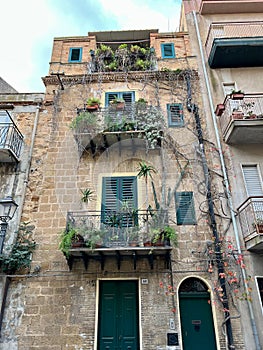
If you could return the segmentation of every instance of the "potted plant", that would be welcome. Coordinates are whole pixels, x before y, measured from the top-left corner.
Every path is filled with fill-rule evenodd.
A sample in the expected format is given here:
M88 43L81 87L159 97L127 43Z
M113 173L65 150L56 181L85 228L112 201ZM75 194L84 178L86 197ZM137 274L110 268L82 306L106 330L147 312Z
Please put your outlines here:
M121 98L116 98L118 97L114 98L111 102L110 100L110 104L114 109L118 110L120 110L124 109L125 105L125 100Z
M70 127L70 128L80 133L95 131L94 129L96 129L96 124L97 118L95 114L93 113L86 112L82 112L77 115L77 117L71 122Z
M238 109L236 108L234 108L232 112L232 118L235 119L243 119L244 117L244 113Z
M225 109L225 105L223 104L218 104L215 111L216 116L221 116L223 113Z
M84 245L84 238L78 233L76 229L71 227L72 228L68 228L62 232L60 239L59 248L65 255L67 257L69 257L69 250L72 248L83 247Z
M86 232L88 233L84 236L85 244L85 246L91 249L94 249L103 247L105 242L106 231L102 229L93 229L95 228L90 229L86 228Z
M253 226L258 232L259 233L263 233L263 218L257 218L255 222L254 221Z
M101 103L99 98L93 97L89 97L87 101L86 108L88 111L96 111L98 110Z
M171 227L167 225L168 226L165 226L161 229L155 229L153 232L154 236L153 234L152 242L154 246L159 246L170 245L171 241L176 247L177 243L177 234L174 228Z
M93 193L93 191L87 188L83 190L80 190L82 195L81 200L84 203L88 203L91 199L91 197Z
M236 91L237 90L232 90L231 95L230 93L230 98L233 100L242 100L244 97L244 92L240 90Z

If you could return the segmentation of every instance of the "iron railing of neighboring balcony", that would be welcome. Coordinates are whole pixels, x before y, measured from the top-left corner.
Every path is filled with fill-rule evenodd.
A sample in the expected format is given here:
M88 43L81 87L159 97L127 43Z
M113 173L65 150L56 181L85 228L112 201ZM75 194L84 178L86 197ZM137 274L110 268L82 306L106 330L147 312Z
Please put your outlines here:
M241 100L234 100L229 97L232 95L227 95L224 102L224 111L220 117L220 124L223 134L224 134L228 127L231 121L235 119L263 119L263 94L244 94L244 98Z
M238 213L242 232L245 242L253 238L258 235L263 234L263 196L253 196L255 197L250 197L243 203L242 203L238 209Z
M227 39L259 37L263 37L263 21L248 21L246 22L217 22L210 25L205 45L207 53L209 56L214 40L215 39Z
M0 123L0 149L6 149L11 150L17 159L19 158L21 151L23 139L22 135L14 123Z

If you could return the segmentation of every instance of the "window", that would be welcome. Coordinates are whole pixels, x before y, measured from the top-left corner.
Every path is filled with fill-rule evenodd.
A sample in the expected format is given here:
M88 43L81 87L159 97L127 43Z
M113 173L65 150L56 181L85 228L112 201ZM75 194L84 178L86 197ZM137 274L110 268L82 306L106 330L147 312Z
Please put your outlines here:
M192 225L196 224L195 211L194 207L193 192L176 192L175 196L176 210L177 224L180 225Z
M116 98L120 98L124 99L126 105L128 105L135 101L135 92L133 91L131 91L126 92L107 92L105 96L106 101L105 102L105 106L109 106L110 102Z
M128 204L129 209L136 209L138 205L137 202L137 178L134 176L128 176L126 177L104 177L102 184L102 194L101 217L101 221L107 224L108 222L109 215L120 212L124 205L126 206ZM130 216L121 215L121 226L132 226L132 217Z
M263 313L263 277L256 277L256 283L259 296L261 303L262 311Z
M67 61L72 62L81 62L82 58L82 48L70 48L69 55L69 60Z
M168 126L171 127L179 127L184 125L183 110L183 105L180 103L176 104L167 104L168 123Z
M162 58L174 58L176 57L175 54L174 44L172 43L164 43L166 44L161 44L161 48Z
M260 176L259 170L257 165L255 164L253 165L242 165L242 169L246 188L247 194L249 197L252 196L263 196L262 182Z

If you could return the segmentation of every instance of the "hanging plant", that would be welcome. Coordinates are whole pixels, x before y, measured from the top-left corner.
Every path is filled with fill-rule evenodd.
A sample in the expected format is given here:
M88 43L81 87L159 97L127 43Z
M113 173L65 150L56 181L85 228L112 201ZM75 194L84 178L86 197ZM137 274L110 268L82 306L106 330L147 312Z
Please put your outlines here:
M0 265L1 269L4 273L11 274L18 273L24 269L29 270L32 258L32 254L36 247L36 243L33 239L33 227L27 222L23 222L20 226L17 234L17 238L15 243L6 247L6 253L0 254Z

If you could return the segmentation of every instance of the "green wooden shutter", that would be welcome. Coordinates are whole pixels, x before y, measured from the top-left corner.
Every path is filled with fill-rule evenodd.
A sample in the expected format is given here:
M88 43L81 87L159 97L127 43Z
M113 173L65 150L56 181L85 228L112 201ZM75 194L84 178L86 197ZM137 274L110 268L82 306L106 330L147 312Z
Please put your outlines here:
M171 127L175 127L182 126L184 125L183 110L183 106L181 103L177 103L175 104L167 104L168 122L168 126Z
M107 215L114 213L118 213L121 209L124 202L128 203L131 209L137 208L137 177L129 176L131 177L104 177L102 185L102 194L101 217L101 221L107 224ZM127 220L131 221L132 220L124 215L122 217L122 225L129 226L131 224L127 224Z
M193 192L176 192L175 196L176 206L176 210L177 224L179 225L196 224L195 211L194 209Z
M163 58L175 58L175 54L174 45L173 43L163 43L165 44L161 44L162 59Z
M127 92L107 92L105 96L106 99L105 104L107 106L109 106L110 102L116 98L121 98L125 100L126 105L130 105L131 103L135 101L135 92L133 91L129 91Z

